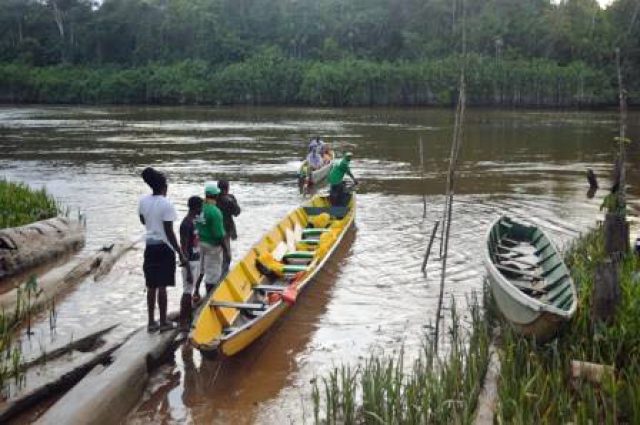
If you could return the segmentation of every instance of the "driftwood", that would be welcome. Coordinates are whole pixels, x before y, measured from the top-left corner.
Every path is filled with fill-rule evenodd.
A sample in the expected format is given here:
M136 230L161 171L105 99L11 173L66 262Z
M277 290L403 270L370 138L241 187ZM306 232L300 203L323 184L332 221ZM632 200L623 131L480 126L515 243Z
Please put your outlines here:
M0 404L0 423L4 423L48 398L57 395L71 387L81 380L87 373L97 365L107 363L110 359L111 354L124 343L127 337L114 341L106 341L102 339L104 335L118 325L112 325L106 328L102 327L96 331L92 331L66 345L55 348L47 354L46 360L57 362L55 358L68 354L75 350L83 350L87 343L98 347L90 352L75 352L76 356L69 358L65 356L63 360L58 362L58 367L49 366L55 373L48 377L46 373L42 373L38 365L45 360L44 356L34 357L25 367L26 382L38 381L37 385Z
M573 380L583 379L589 382L599 384L606 378L610 378L614 376L615 369L612 366L582 361L572 360L571 363L571 375Z
M84 226L79 222L62 217L58 217L41 221L20 227L0 229L0 280L28 270L29 269L53 260L63 255L77 250L83 246L85 241Z
M609 323L614 319L615 313L621 297L621 292L619 282L618 264L611 260L607 260L597 266L595 272L593 294L592 292L591 316L594 321L603 321Z
M157 364L164 355L171 350L178 331L174 330L163 333L148 334L144 327L135 333L128 341L112 354L113 362L106 366L97 366L45 413L36 423L41 424L65 424L69 425L82 424L107 424L120 423L142 397L148 379L151 366Z
M48 347L46 351L36 355L26 356L22 363L22 368L25 369L57 358L73 350L81 350L86 351L86 348L94 345L98 339L118 326L117 322L105 326L101 326L96 329L92 329L73 336L73 338L69 343L58 344Z
M494 417L498 400L498 379L500 375L501 364L495 344L493 341L489 349L489 362L487 371L484 379L483 386L479 395L477 406L473 422L474 425L493 425L494 421ZM496 334L494 333L493 339L496 340Z
M94 254L87 258L78 257L74 259L62 266L54 269L37 278L37 297L31 295L31 308L36 308L40 305L45 304L66 288L78 282L92 273L102 271L101 277L109 271L118 258L134 245L136 241L127 241L113 244L111 249L102 249ZM20 292L24 293L24 289L18 287L0 295L0 310L7 312L14 311L18 303L18 297ZM108 264L101 269L101 265L106 261Z
M107 275L120 257L129 250L133 248L143 237L139 237L133 240L122 241L115 243L108 247L104 247L102 250L102 255L100 259L100 263L97 268L94 278L97 281Z

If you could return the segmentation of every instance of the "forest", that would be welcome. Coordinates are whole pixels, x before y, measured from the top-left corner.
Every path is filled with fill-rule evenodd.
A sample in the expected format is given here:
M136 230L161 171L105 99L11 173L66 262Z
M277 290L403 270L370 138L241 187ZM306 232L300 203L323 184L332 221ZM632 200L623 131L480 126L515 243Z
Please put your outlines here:
M640 104L640 0L616 0L604 10L595 0L125 0L4 0L0 1L0 101L13 103L212 104L355 106L398 105L450 105L455 99L459 72L464 59L469 83L470 104L502 106L598 107L617 104L615 49L620 48L624 77L631 104ZM466 32L467 56L461 56L462 29Z

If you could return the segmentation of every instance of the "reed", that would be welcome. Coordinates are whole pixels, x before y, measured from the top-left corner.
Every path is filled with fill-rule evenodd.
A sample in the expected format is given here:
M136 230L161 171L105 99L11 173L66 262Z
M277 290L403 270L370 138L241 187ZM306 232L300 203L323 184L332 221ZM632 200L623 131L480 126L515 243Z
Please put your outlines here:
M0 229L10 227L16 227L56 216L60 211L59 206L53 197L47 193L45 189L35 190L22 183L18 183L0 179Z
M640 285L634 282L634 274L640 269L640 261L632 254L624 257L620 265L622 298L614 323L609 326L591 321L590 307L594 270L599 261L605 258L602 230L597 229L576 240L566 253L565 259L578 289L580 303L576 315L558 339L544 346L537 345L534 341L518 336L507 326L503 326L501 353L502 368L499 386L498 422L514 424L547 423L640 423L640 392L637 385L640 380ZM597 384L582 378L571 379L571 360L586 361L614 367L615 373Z
M467 301L470 313L470 322L466 323L459 317L453 299L449 311L451 324L445 337L448 348L447 354L442 357L434 351L430 335L425 336L422 349L409 368L405 363L404 349L396 354L373 354L364 362L354 367L345 365L336 366L327 376L313 381L312 398L315 424L428 424L471 423L477 399L488 364L491 322L485 315L475 294Z

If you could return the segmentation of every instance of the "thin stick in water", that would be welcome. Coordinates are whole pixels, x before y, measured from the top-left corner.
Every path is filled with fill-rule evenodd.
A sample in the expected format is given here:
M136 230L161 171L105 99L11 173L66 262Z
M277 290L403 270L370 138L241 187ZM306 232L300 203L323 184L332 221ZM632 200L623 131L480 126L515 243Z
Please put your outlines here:
M421 272L425 273L427 264L431 249L440 221L436 221L434 225L430 239L428 245L423 262L421 268Z

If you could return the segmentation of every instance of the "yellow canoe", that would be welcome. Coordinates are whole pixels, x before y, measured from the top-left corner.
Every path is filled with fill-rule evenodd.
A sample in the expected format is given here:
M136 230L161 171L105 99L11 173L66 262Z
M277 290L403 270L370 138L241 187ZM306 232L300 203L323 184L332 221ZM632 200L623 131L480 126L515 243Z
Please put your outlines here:
M225 356L232 356L245 348L268 330L295 302L295 298L313 279L339 245L347 231L353 226L355 214L355 193L347 207L331 207L327 195L316 195L286 216L257 243L248 252L231 270L225 278L203 303L195 316L189 336L190 343L205 354L221 354Z

